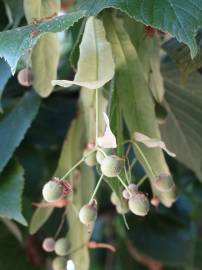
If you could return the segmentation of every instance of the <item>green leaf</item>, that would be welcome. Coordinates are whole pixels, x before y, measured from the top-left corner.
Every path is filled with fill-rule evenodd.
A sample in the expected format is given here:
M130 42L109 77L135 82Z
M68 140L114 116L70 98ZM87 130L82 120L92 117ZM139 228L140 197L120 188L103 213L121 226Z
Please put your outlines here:
M71 27L74 23L80 19L85 16L86 12L84 11L75 11L66 15L60 16L49 20L45 20L41 22L18 28L0 33L0 57L3 57L8 63L11 68L13 75L15 72L18 61L22 55L26 54L29 50L45 32L50 32L54 33L63 31Z
M124 24L125 30L129 33L131 41L136 49L140 61L141 61L145 76L146 80L148 81L149 87L155 99L159 103L161 103L165 92L163 84L163 80L162 76L160 72L160 41L158 36L154 35L153 37L149 37L145 34L144 25L132 19L127 16L124 16Z
M161 125L161 131L162 137L168 148L176 153L176 158L194 171L202 181L202 140L201 136L202 124L202 97L201 92L202 77L200 73L196 72L189 76L188 80L183 85L180 79L179 71L174 64L174 63L167 59L162 65L162 69L166 91L164 105L168 115L164 125Z
M102 21L94 17L90 17L87 21L85 27L82 39L80 46L80 55L78 63L77 70L74 80L75 81L61 80L52 81L53 85L59 85L64 87L68 87L73 84L86 87L86 88L93 89L99 88L112 79L114 75L114 63L113 59L110 45L108 41L106 40L104 27Z
M37 208L32 217L29 228L29 232L31 235L36 233L45 223L51 215L54 209L54 207L40 207L38 208Z
M176 64L179 69L180 70L183 81L187 81L186 80L191 73L195 71L202 66L202 31L200 30L198 35L197 36L197 43L199 47L198 53L194 59L191 59L191 58L188 47L187 46L183 44L178 42L175 38L173 38L164 43L162 47L168 54Z
M15 107L0 121L0 139L1 137L0 146L1 151L0 162L0 172L4 168L8 161L11 157L16 148L20 143L23 139L27 130L30 126L38 111L40 103L40 99L32 90L23 96L19 101Z
M183 4L181 0L149 0L145 1L139 0L130 0L126 1L118 0L108 0L104 1L90 0L77 0L77 10L88 10L88 15L94 15L98 13L105 8L113 7L119 9L127 14L136 20L141 22L147 25L150 25L165 32L169 33L176 37L180 42L187 44L191 51L192 58L196 55L197 51L197 47L195 39L195 34L198 29L202 26L202 18L201 14L202 10L202 0L192 1L194 0L187 0L183 2Z
M57 70L59 59L59 44L58 35L54 33L46 33L39 39L37 43L34 47L32 51L32 66L33 82L33 86L38 93L43 97L47 97L52 91L53 87L51 81L57 79ZM39 19L45 16L50 16L54 14L59 12L60 8L60 1L56 0L52 1L53 0L39 1L37 5L37 0L33 6L33 1L25 0L24 4L25 8L25 12L27 19L28 23L32 22L33 18Z
M11 74L9 66L4 60L0 58L0 99L1 101L2 94L6 85L6 84L8 80L11 76ZM2 112L1 103L0 104L0 112Z
M21 213L21 199L24 183L24 178L23 174L24 174L22 167L15 161L11 160L5 169L0 176L0 216L2 217L6 217L10 219L13 219L17 221L23 225L27 225L27 223Z
M144 74L141 63L138 57L135 49L128 35L123 26L122 20L106 15L104 19L108 39L111 43L114 56L116 60L116 73L115 82L116 90L118 93L120 104L126 124L129 130L131 138L134 139L134 132L140 132L152 138L160 138L160 134L156 120L154 110L154 105ZM150 149L140 144L138 148L135 147L135 151L138 157L149 176L152 183L155 179L155 176L162 172L169 174L169 170L165 161L163 153L161 149ZM169 198L165 194L158 192L159 199L167 206L171 206L173 200ZM142 152L147 160L147 164L140 154L140 148Z

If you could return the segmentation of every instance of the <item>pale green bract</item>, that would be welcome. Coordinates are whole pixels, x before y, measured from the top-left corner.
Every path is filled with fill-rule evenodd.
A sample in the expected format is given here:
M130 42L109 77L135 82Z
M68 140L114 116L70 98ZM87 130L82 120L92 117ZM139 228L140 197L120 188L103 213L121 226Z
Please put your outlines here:
M77 71L75 76L74 81L62 80L53 80L51 85L58 85L64 87L68 87L72 85L72 84L85 87L91 89L95 89L101 87L113 78L115 70L115 67L112 54L110 43L106 39L105 34L105 30L102 21L93 17L89 17L86 24L82 40L80 46L80 55L78 63Z
M57 69L59 61L59 44L58 35L55 33L45 33L40 38L37 43L34 47L32 51L31 62L32 62L33 84L34 88L40 96L45 97L49 96L53 89L51 82L51 80L56 79L57 75ZM35 1L33 6L33 0L24 0L24 5L25 13L28 23L31 23L33 20L33 18L39 19L45 16L50 16L55 13L58 13L60 9L60 1L57 0Z

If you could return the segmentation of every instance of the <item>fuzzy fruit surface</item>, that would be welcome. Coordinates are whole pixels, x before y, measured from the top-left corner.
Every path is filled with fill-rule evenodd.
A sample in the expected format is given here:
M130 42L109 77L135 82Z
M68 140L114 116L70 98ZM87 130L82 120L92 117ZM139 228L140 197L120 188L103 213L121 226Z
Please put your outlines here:
M53 260L52 265L53 270L66 270L66 267L67 259L62 257L57 257Z
M69 247L68 242L66 238L61 238L57 240L55 244L55 249L54 249L56 254L59 256L65 256L67 255L69 251Z
M79 216L80 221L85 225L87 225L87 226L92 224L96 221L97 215L97 208L96 203L91 203L93 204L87 204L85 205L80 209Z
M102 162L105 157L105 156L101 151L97 151L96 154L96 158L97 162L101 165ZM105 154L106 152L106 155L112 155L114 153L114 149L108 148L104 148L106 149L102 148L102 150Z
M167 192L171 190L175 185L171 176L166 174L161 174L157 176L155 181L155 185L156 189L162 192Z
M108 177L114 177L118 176L121 172L124 166L124 159L120 158L119 157L114 155L111 155L104 158L101 164L101 170L103 174L104 175Z
M148 212L150 207L149 205L149 201L147 197L142 193L136 193L130 198L128 202L129 208L134 214L139 216L143 216L147 215Z
M44 186L42 191L43 197L47 202L53 202L58 200L62 198L63 194L63 189L62 184L61 186L58 182L54 181L50 180L52 181L47 182Z
M88 155L91 151L92 153L92 149L85 149L83 153L84 159L85 157L84 161L87 166L91 167L95 166L97 162L96 159L96 152L94 152L89 155Z
M42 244L42 247L44 251L49 252L50 252L54 251L55 243L54 239L52 238L48 238L44 239L44 240Z

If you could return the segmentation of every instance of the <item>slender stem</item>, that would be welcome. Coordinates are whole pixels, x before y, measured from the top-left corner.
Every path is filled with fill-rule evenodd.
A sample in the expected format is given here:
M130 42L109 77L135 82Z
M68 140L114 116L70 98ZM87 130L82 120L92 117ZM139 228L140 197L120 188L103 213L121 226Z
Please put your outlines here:
M102 180L104 175L102 174L99 179L94 191L89 202L89 203L92 202L97 192Z
M137 160L138 159L134 158L130 166L130 172L132 170L137 161Z
M66 208L62 216L62 219L56 232L54 237L56 240L59 235L63 227L66 217Z
M123 220L125 225L128 231L129 230L130 230L128 223L124 214L122 214Z
M83 157L69 170L65 173L65 175L60 179L63 180L77 167L83 162L84 162L85 158L92 154L92 153L96 151L96 149L94 149L91 151Z
M137 187L141 186L148 177L147 175L144 175L139 181L137 184Z
M107 158L107 155L101 148L97 147L97 150L103 154L105 158L106 156Z
M99 110L98 105L99 107L98 100L98 89L94 90L96 91L96 137L95 142L96 140L96 147L97 145L97 141L99 134L98 135L99 131L98 129L99 127L98 122L99 124L98 120L99 122L99 117L98 113L99 115Z
M131 196L132 196L132 195L131 191L130 191L125 183L119 175L117 177L121 183Z
M124 170L126 179L129 185L129 183L130 183L128 175L126 168L126 166L124 166Z

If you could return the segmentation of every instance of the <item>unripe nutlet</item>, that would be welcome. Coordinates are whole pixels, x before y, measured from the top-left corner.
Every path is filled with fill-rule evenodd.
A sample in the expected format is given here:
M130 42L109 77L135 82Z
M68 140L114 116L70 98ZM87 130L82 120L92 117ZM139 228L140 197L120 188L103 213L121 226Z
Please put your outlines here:
M116 211L120 214L126 214L129 210L129 209L128 205L126 201L121 201L123 202L119 202L121 203L116 206Z
M53 260L52 265L53 270L66 270L67 259L63 257L57 257Z
M120 199L118 197L115 192L112 192L110 198L110 199L112 203L112 204L116 205L120 203Z
M47 182L44 186L42 191L43 197L47 202L53 202L58 200L62 198L63 194L63 189L62 184L61 186L58 182L54 181L50 180L52 181Z
M142 193L136 193L130 198L128 203L129 207L129 208L134 214L139 216L143 216L147 215L150 206L149 205L149 201L147 197Z
M43 250L47 252L51 252L54 251L55 243L54 239L52 238L45 238L42 244L42 246Z
M91 167L95 166L97 162L96 159L96 153L94 152L89 155L88 154L93 150L91 149L85 149L83 153L84 158L85 157L84 161L87 166Z
M104 158L101 164L101 170L103 174L104 175L108 177L114 177L118 176L121 172L124 166L124 159L117 157L119 156L112 155Z
M102 162L105 157L105 156L102 152L98 150L96 153L96 158L97 162L101 165ZM106 149L102 148L102 150L106 155L110 155L114 154L114 149L110 148L104 148Z
M167 192L171 190L171 189L175 187L175 185L171 176L167 174L161 174L157 176L155 181L155 185L156 189L162 192Z
M67 255L69 251L69 247L68 242L66 238L61 238L57 240L55 244L55 249L54 249L56 254L59 256L65 256Z
M133 194L138 192L138 186L133 183L129 184L128 187L129 191ZM123 199L124 197L127 201L131 196L128 191L127 189L124 189L122 193Z
M79 213L79 218L81 222L85 225L87 225L87 226L92 224L96 221L97 215L97 204L95 200L92 203L84 205L80 210Z

